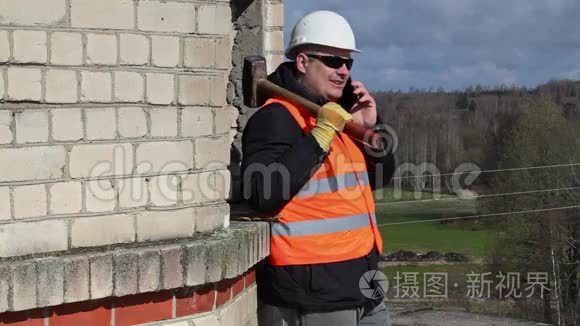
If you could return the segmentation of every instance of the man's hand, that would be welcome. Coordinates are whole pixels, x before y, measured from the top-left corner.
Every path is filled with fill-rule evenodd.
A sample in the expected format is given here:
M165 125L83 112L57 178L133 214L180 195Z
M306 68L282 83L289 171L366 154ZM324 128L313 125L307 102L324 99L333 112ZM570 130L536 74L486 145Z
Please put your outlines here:
M376 103L374 99L366 88L361 81L352 81L352 85L354 89L354 94L358 99L355 105L351 108L350 113L352 114L353 120L356 123L367 128L371 128L375 126L377 119L377 112Z

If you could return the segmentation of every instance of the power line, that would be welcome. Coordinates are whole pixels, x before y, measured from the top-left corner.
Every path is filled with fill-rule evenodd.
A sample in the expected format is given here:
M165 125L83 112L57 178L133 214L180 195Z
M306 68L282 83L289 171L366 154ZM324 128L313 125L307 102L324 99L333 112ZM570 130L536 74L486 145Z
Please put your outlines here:
M558 191L566 191L580 189L580 186L576 187L558 188L552 189L548 189L527 191L506 193L494 194L481 195L461 196L446 198L433 199L415 200L402 201L383 203L376 203L375 206L387 206L399 204L410 203L417 203L435 201L446 201L462 199L474 199L494 197L514 195L519 195L536 193Z
M514 171L529 170L549 168L569 167L576 166L580 166L580 163L572 163L570 164L561 164L553 165L537 166L517 168L501 169L474 171L457 172L444 174L425 175L411 176L406 176L394 177L391 179L406 179L426 177L437 177L446 176L461 175L471 173L493 173L507 171Z
M399 222L388 223L378 224L377 227L392 225L412 224L433 222L442 221L454 220L469 219L481 217L485 217L500 216L518 214L532 213L539 212L553 211L571 209L576 208L580 208L580 205L575 205L573 206L568 206L552 208L548 208L532 210L528 210L511 212L494 213L488 214L474 215L445 218L436 219L422 220L411 221Z

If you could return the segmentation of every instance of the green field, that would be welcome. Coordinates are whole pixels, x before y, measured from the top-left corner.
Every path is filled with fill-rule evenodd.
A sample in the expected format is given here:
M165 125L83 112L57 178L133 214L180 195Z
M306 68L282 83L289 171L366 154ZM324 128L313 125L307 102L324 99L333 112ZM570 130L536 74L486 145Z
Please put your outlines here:
M391 252L399 250L428 251L433 250L441 252L457 252L476 257L485 256L493 240L492 233L483 228L480 223L472 219L462 220L453 220L445 222L431 220L463 216L478 215L477 199L460 199L453 195L441 195L441 199L433 199L433 195L429 193L421 193L421 199L416 199L413 192L403 191L400 198L396 198L395 194L392 189L385 189L375 192L376 201L377 219L384 241L385 252Z

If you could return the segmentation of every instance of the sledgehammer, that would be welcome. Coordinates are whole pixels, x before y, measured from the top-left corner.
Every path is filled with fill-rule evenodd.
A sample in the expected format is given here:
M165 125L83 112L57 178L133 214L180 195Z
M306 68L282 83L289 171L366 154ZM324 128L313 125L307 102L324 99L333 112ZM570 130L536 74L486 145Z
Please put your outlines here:
M242 85L243 89L244 105L255 108L262 106L267 99L271 97L280 97L295 105L303 107L310 111L315 117L320 110L320 106L267 80L266 65L266 61L264 57L260 56L247 56L244 61ZM346 124L343 131L354 139L363 143L374 149L382 149L382 144L380 136L375 132L351 121Z

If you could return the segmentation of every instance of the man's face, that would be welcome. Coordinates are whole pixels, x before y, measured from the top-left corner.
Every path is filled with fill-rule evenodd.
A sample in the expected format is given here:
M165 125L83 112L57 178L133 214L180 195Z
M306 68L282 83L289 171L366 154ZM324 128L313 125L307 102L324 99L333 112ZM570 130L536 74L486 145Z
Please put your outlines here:
M346 50L327 47L320 47L315 51L308 51L300 52L296 58L296 64L297 68L302 74L301 82L315 96L324 98L328 101L336 101L342 96L343 90L350 76L350 71L344 63L337 67L332 67L324 63L326 58L320 58L317 56L341 57L339 58L350 59L350 51Z

